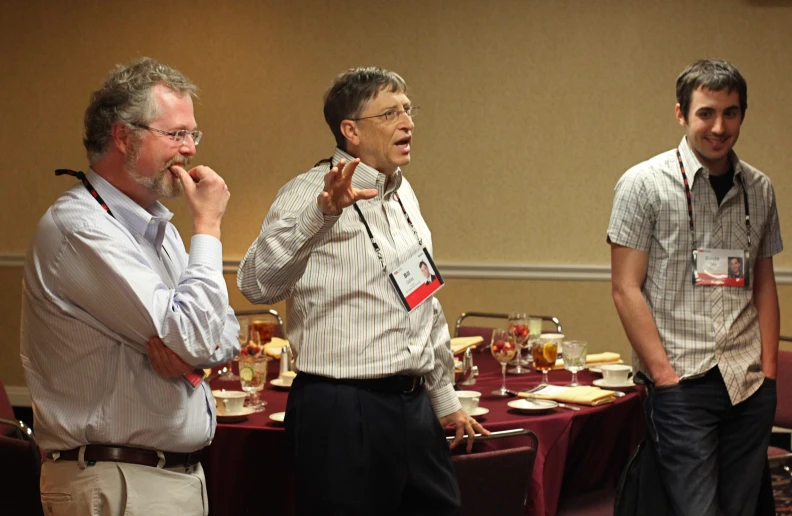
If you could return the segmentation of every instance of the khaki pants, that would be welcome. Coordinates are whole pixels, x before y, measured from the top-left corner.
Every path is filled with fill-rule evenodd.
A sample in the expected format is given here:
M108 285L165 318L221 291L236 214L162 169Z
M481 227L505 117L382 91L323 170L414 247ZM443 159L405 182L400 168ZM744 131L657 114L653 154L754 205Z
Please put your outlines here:
M208 505L204 474L200 463L188 468L180 467L163 469L147 466L117 462L99 462L81 468L78 461L55 461L47 459L42 466L40 487L44 514L48 516L161 516L208 516Z

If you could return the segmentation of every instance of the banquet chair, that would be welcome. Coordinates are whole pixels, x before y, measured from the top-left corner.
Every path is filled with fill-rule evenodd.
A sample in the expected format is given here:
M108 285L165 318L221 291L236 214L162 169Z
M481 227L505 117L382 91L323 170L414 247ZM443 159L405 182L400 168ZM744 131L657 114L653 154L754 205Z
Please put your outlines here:
M778 350L777 379L777 405L773 425L783 429L792 430L792 352ZM792 451L774 446L768 447L768 458L771 466L775 466L788 462L792 457ZM792 470L788 467L783 468L792 476ZM781 340L792 341L789 337L781 337Z
M15 417L12 405L3 385L2 381L0 381L0 418L15 420ZM8 425L0 423L0 435L11 435L16 431L16 427L12 425Z
M523 514L527 500L532 473L538 447L538 439L533 432L523 429L493 432L491 436L477 436L476 441L488 440L525 435L531 443L527 446L462 454L452 456L452 461L456 474L461 496L461 516L518 516Z
M494 328L505 326L503 321L508 322L508 314L482 312L463 312L457 320L454 331L454 337L482 336L485 342L489 342ZM540 315L529 315L527 317L541 319L543 322L543 327L548 329L552 328L553 333L563 333L561 324L558 318L552 316ZM485 326L469 325L463 324L467 318L480 319L487 319L489 324Z
M0 514L17 515L44 516L40 498L40 489L39 484L41 464L41 454L31 429L21 422L6 418L0 418L0 423L14 428L16 435L0 435L0 476L4 479L0 484Z
M270 309L263 309L259 310L234 311L237 318L246 317L252 320L256 320L260 319L265 320L271 320L274 325L273 337L285 338L285 334L283 320L279 313L277 311Z

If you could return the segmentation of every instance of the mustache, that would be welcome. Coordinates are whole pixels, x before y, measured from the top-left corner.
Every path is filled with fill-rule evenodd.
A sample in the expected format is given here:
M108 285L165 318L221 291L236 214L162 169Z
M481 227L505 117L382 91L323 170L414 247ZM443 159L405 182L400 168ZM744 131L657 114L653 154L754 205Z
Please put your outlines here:
M180 156L176 156L167 162L166 162L163 170L168 170L171 166L176 165L180 166L184 168L188 168L192 161L191 157Z

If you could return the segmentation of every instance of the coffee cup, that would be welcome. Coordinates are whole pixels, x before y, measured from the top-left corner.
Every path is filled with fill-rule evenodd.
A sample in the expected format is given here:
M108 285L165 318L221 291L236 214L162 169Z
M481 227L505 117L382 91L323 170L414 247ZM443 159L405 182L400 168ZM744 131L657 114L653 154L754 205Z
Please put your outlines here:
M296 376L296 372L292 371L285 371L279 374L279 378L282 385L287 386L291 386L293 381Z
M622 385L628 382L628 379L631 375L632 368L628 365L622 364L609 364L600 366L603 377L603 383L610 385Z
M469 414L478 408L479 403L480 399L481 393L476 391L457 391L457 396L464 411Z
M241 413L244 407L244 402L247 395L245 392L237 391L215 390L213 392L217 409L217 414L223 416L228 415L232 415Z

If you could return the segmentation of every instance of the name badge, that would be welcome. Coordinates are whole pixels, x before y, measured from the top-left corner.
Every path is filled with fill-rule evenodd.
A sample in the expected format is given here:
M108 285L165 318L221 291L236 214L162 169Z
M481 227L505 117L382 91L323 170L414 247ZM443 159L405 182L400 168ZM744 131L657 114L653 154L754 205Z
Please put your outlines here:
M444 286L444 282L428 251L424 248L408 259L389 275L390 280L405 308L410 312Z
M748 255L746 251L738 249L698 249L693 251L692 263L693 267L693 281L695 286L712 286L745 287L749 285Z

